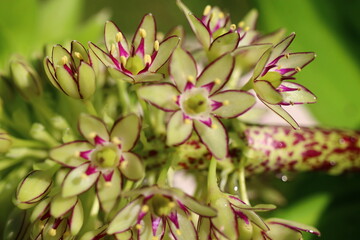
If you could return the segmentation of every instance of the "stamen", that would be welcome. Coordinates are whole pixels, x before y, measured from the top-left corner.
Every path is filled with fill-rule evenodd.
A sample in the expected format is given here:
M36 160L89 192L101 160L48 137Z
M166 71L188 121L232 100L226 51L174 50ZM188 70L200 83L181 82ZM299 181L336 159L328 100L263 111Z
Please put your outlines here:
M116 42L119 42L123 41L123 34L120 32L118 32L115 37L116 38Z
M144 59L145 64L151 64L152 60L150 55L149 54L145 54Z
M157 51L159 50L159 42L157 39L154 43L154 50Z
M172 98L175 103L176 101L177 103L178 97L174 95Z
M236 25L235 24L231 24L230 26L230 30L234 31L235 29L236 31Z
M158 237L157 236L153 236L152 239L153 240L158 240Z
M219 127L215 124L213 124L212 123L211 128L216 129Z
M141 224L136 224L136 229L141 230L142 228Z
M140 35L142 38L146 38L146 34L147 34L145 29L141 28L139 30Z
M181 235L182 233L178 228L176 231L177 235Z
M96 132L93 132L89 133L88 137L91 139L94 139L96 136L97 135Z
M221 84L221 79L217 78L214 80L214 83L218 85Z
M125 161L121 162L121 166L119 166L123 169L128 165L128 161L124 160Z
M225 106L229 105L230 101L229 103L229 100L224 100L222 104Z
M191 75L190 74L187 78L187 82L188 81L192 83L194 83L195 82L195 78Z
M83 173L82 172L81 178L83 179L85 179L89 176L87 174Z
M250 29L249 25L248 27L247 25L244 29L245 32L249 31Z
M39 226L40 229L44 229L45 227L44 223L41 223Z
M82 55L78 52L75 52L74 54L79 60L83 60L83 59Z
M302 69L300 67L296 67L295 70L296 72L300 72Z
M193 122L189 119L185 119L184 123L185 121L185 124L191 124Z
M288 53L287 54L286 52L285 57L287 60L290 56L290 54Z
M120 145L122 142L119 138L115 136L116 137L113 137L111 141L115 144L118 145Z
M207 5L204 10L203 15L205 16L209 14L211 10L211 6L209 5Z
M243 28L245 26L245 22L244 21L240 21L238 24L239 29L240 28Z
M104 187L111 187L112 185L112 183L108 181L106 181L104 185L106 186Z
M116 49L116 45L113 43L111 46L110 54L113 55L115 55Z
M171 201L171 202L168 203L168 207L171 208L173 208L177 205L175 203Z
M80 151L76 151L74 154L74 156L78 158L79 156L80 158Z
M49 230L49 235L53 237L56 236L56 229L53 229L53 228Z
M65 65L68 63L68 57L66 56L64 56L60 59L62 60L62 64Z
M145 205L143 205L141 209L141 210L143 213L147 213L149 210L149 206Z
M222 19L225 17L224 13L222 12L221 11L218 15L219 18Z
M124 56L121 56L120 59L121 64L124 66L126 66L127 60L128 59Z

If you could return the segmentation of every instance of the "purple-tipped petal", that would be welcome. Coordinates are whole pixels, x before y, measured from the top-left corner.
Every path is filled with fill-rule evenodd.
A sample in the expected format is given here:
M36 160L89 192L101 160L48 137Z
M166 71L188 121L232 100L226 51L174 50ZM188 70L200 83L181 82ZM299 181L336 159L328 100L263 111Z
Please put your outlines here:
M92 145L85 141L75 141L73 142L66 143L55 148L51 149L49 155L51 159L67 167L76 167L84 163L88 156L85 152L92 151L93 147Z
M282 95L283 100L281 104L284 105L303 104L316 103L317 98L316 97L311 91L301 85L296 83L288 82L283 81L279 87L281 90L280 94Z
M109 141L109 134L105 124L102 120L94 116L86 114L81 114L79 118L78 127L79 131L84 138L88 140L91 144L95 145L96 144L101 144L105 141Z
M131 114L117 120L114 124L110 134L110 140L119 145L117 146L123 151L130 151L135 145L139 137L141 128L141 122L140 118L136 115L135 114Z
M108 52L108 53L112 53L114 58L119 59L119 56L123 56L128 57L129 55L129 50L127 41L125 36L116 25L115 23L111 21L107 21L105 24L105 35L104 33L105 39L105 45ZM114 44L115 48L112 48ZM119 37L120 34L120 39Z
M272 52L268 62L271 62L276 58L284 53L292 42L293 41L295 37L295 33L291 33L291 34L276 45L275 46Z
M167 125L167 136L166 143L171 146L175 145L179 145L183 143L188 139L189 139L193 130L193 122L191 119L187 119L183 117L183 113L179 110L172 115Z
M135 34L133 38L132 43L136 50L137 49L138 49L141 44L142 40L144 40L143 42L144 54L152 54L154 49L154 43L156 39L156 25L155 20L152 14L146 14L142 19ZM141 30L145 30L145 38L142 37L140 31L143 31Z
M170 57L176 47L179 43L180 39L176 36L171 36L160 43L159 48L159 49L156 53L156 55L154 59L149 68L150 73L151 72L155 72L161 67L165 64Z
M263 102L264 104L272 110L286 121L295 129L300 129L299 125L297 123L280 105L272 105L265 102Z
M283 98L281 94L277 91L275 87L273 87L271 83L265 80L255 80L253 86L254 84L254 89L256 93L260 100L261 100L268 103L269 104L280 104L283 100Z

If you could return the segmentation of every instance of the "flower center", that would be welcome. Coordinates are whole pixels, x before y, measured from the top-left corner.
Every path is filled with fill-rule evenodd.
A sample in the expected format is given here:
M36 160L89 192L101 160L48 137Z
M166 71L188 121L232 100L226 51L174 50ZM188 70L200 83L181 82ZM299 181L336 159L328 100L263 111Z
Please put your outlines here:
M143 69L144 69L145 66L144 61L140 56L136 55L133 56L128 58L126 64L125 68L131 72L131 73L135 75Z
M111 144L110 144L106 146L101 146L99 147L92 153L91 158L92 163L97 167L106 169L107 168L111 168L115 167L118 163L120 158L119 153L119 149L115 146Z
M162 195L156 194L151 198L149 206L151 207L153 212L158 216L160 217L163 216L168 216L171 212L174 207L175 207L175 203L168 198L167 198Z
M195 88L182 94L181 99L181 106L184 112L188 115L192 117L200 117L200 119L203 115L207 115L210 111L210 105L208 97L208 94L206 90L201 88Z
M261 80L265 80L267 81L275 88L279 87L281 83L281 79L282 77L280 73L272 71L267 72L264 76L263 76L258 79Z

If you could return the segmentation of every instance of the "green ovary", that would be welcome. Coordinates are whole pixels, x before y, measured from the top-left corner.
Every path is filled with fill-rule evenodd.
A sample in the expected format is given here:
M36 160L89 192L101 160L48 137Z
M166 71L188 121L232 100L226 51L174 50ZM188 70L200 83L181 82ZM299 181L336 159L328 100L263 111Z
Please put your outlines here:
M185 112L192 115L193 114L199 114L205 112L207 109L208 108L207 99L203 94L198 93L190 97L186 100L185 101L183 105L184 107Z
M157 194L151 198L150 205L149 207L153 209L152 210L156 215L160 217L169 215L173 208L175 204L169 199L161 195L159 195Z
M135 75L139 73L145 67L144 60L140 57L136 55L132 57L128 57L125 68L131 72L131 73Z
M110 148L104 148L96 153L96 155L95 162L96 160L96 165L103 168L107 168L115 166L116 163L118 159L118 157L117 153L114 149Z

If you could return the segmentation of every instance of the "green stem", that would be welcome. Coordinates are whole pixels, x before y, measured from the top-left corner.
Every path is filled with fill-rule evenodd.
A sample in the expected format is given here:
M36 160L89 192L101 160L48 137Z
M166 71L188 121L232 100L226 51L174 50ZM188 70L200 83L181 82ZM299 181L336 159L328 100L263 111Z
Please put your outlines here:
M240 199L246 203L246 204L250 205L250 202L248 197L246 185L245 170L244 164L241 163L241 166L239 168L239 187ZM243 162L242 160L241 162Z
M172 160L174 156L175 155L171 154L167 161L165 166L162 169L159 176L157 181L157 185L160 187L164 187L168 186L168 173L170 168L172 164Z
M217 181L217 171L216 173L217 165L217 160L213 157L212 156L209 167L207 183L208 193L208 201L212 200L210 199L217 196L220 192Z
M84 105L85 104L87 112L92 115L97 116L98 116L98 114L93 104L90 100L86 99L87 100L83 100Z
M11 138L12 146L13 147L20 147L37 148L47 148L47 146L42 143L37 141L30 140L18 139L13 137Z
M241 90L246 91L251 90L249 89L253 89L253 81L251 78L241 89Z

